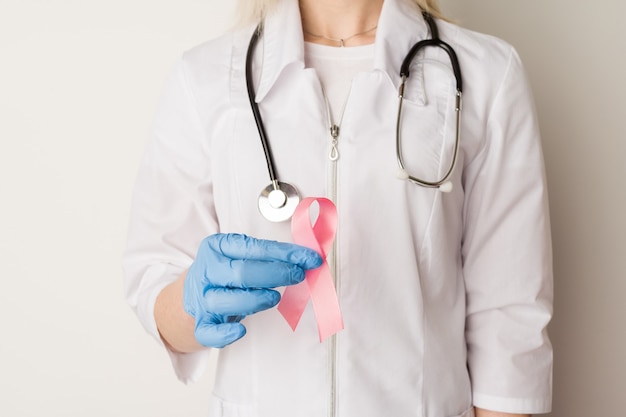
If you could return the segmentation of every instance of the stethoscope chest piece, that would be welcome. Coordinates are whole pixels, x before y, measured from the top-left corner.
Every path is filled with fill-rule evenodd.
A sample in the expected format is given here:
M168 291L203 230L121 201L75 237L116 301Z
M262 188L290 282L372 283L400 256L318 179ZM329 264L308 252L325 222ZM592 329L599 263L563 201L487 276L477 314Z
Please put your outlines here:
M287 183L276 181L277 187L273 183L264 188L258 198L258 205L260 213L268 220L274 222L282 222L291 218L297 207L300 201L300 197L295 187Z

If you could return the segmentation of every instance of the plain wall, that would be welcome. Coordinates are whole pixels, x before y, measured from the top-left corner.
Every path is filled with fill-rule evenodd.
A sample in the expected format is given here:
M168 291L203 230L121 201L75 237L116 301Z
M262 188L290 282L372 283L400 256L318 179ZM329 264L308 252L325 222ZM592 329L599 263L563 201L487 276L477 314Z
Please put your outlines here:
M0 251L2 275L0 285L0 416L13 417L132 417L206 416L210 376L189 388L176 380L166 355L145 332L123 298L120 259L125 243L131 190L165 77L183 51L225 30L232 2L200 0L0 0Z
M442 4L449 15L466 27L496 35L512 43L518 50L525 64L535 95L542 133L550 197L554 255L555 287L555 316L550 328L555 350L554 399L552 417L622 417L626 415L626 187L626 76L626 24L626 3L621 0L570 1L566 0L443 0Z
M187 387L176 381L166 356L142 329L122 297L120 258L124 245L132 184L164 78L181 52L225 30L233 3L214 0L107 0L0 0L0 248L3 276L0 283L0 416L47 416L56 417L205 416L211 372L199 383ZM556 280L555 318L551 327L556 352L554 417L623 416L626 387L626 308L625 297L626 201L625 92L626 56L624 51L626 3L619 0L598 0L588 3L559 0L443 0L448 15L468 27L502 37L516 46L526 65L535 92L543 136L551 200Z

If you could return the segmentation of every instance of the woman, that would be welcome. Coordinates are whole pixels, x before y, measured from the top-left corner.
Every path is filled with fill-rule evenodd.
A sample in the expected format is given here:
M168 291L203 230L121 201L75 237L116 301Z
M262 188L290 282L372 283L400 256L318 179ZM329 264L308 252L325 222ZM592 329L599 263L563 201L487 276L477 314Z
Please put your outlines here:
M195 380L204 369L210 347L221 348L211 411L212 416L520 416L550 411L552 353L546 330L552 312L551 255L546 189L538 130L529 88L517 53L503 41L462 29L439 18L431 29L424 11L440 18L436 2L428 0L261 0L241 2L241 14L251 24L187 52L176 67L165 90L136 186L125 264L128 299L146 328L165 345L180 380ZM450 178L451 193L393 177L397 168L395 139L401 63L413 44L436 33L456 51L464 80L459 156ZM260 216L257 206L257 193L267 185L266 166L249 99L259 104L280 181L288 180L305 197L330 197L337 206L338 229L334 248L329 258L345 329L320 344L313 310L307 309L294 333L274 308L281 296L275 289L302 282L306 271L318 268L323 261L315 251L292 244L289 222L273 223ZM401 123L401 149L407 174L429 180L442 174L452 162L455 143L455 83L447 53L442 48L428 48L413 60L404 94ZM246 90L246 55L252 34L263 17L259 45L251 51L251 97Z

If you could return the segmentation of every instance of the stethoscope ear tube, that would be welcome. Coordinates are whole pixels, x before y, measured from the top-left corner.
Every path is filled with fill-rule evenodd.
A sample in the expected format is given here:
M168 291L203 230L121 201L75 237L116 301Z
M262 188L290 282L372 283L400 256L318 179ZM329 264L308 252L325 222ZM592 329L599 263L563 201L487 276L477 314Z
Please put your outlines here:
M456 81L456 87L457 91L462 92L462 78L457 56L453 48L447 43L439 39L426 39L419 42L412 47L409 53L403 61L400 72L400 76L408 79L409 75L409 70L412 60L419 51L429 46L434 46L439 47L445 51L449 55L451 65Z
M453 48L447 43L439 38L438 28L432 17L429 13L423 12L423 16L429 27L431 34L431 39L426 39L417 43L412 47L402 63L400 71L400 75L404 80L409 78L409 69L412 62L418 52L429 46L434 46L442 48L448 54L452 68L456 81L456 87L458 92L462 92L462 79L460 67L457 56Z

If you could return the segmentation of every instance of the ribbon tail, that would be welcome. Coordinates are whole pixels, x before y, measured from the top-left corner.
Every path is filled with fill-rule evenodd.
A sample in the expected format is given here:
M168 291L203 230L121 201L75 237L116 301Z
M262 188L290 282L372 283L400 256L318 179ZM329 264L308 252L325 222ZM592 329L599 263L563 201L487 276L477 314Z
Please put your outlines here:
M309 287L307 285L305 281L295 285L287 287L284 292L277 308L294 332L305 309L310 297Z
M344 326L341 312L332 277L328 263L319 268L309 272L306 282L308 287L318 325L318 331L320 342L342 330Z

